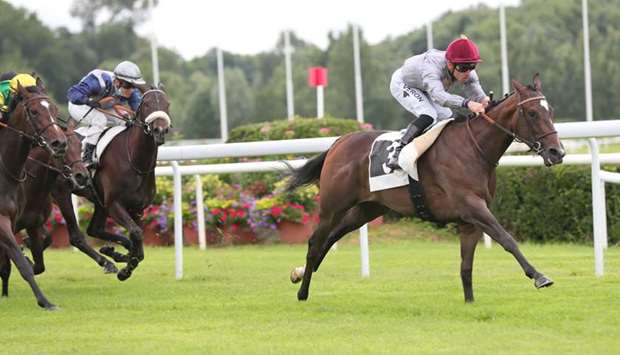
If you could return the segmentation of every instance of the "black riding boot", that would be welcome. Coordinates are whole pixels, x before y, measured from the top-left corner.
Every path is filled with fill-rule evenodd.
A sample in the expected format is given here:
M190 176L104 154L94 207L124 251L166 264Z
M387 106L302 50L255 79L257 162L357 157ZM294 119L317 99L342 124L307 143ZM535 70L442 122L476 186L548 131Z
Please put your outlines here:
M95 169L97 168L97 164L93 159L96 147L96 145L91 144L87 143L84 148L83 161L86 165L87 168L92 169L90 168Z
M416 137L422 134L426 128L430 126L434 122L433 118L427 115L422 115L415 119L408 125L405 134L398 140L394 142L399 144L395 147L395 151L388 160L386 166L394 170L401 168L398 163L398 158L401 151L404 146L408 144Z

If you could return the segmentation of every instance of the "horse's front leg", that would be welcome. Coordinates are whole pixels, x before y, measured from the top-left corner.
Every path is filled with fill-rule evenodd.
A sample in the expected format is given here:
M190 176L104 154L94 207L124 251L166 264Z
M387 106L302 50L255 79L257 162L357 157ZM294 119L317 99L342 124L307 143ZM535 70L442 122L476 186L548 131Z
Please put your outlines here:
M0 248L2 248L6 254L15 264L24 280L28 282L37 300L38 305L48 310L54 310L58 308L47 300L45 296L34 279L34 275L32 267L23 254L14 238L10 219L5 216L0 216Z
M0 277L2 281L2 290L1 297L8 297L8 284L11 272L11 262L8 256L0 246Z
M472 275L474 255L476 246L482 235L481 230L470 224L463 224L458 226L458 230L460 238L461 252L461 270L460 270L465 300L465 302L473 302L474 300L472 282Z
M554 283L552 280L546 277L532 266L521 252L515 240L499 223L495 217L488 208L486 203L483 199L477 197L470 197L467 201L467 205L461 218L466 222L473 224L479 228L514 256L524 271L527 277L535 280L535 287L540 288L550 286Z
M141 228L124 206L122 206L119 202L115 201L110 205L110 214L114 220L128 231L133 246L129 254L129 261L126 267L121 270L117 275L119 280L123 281L130 277L133 271L144 258L143 243L143 232Z
M131 251L133 247L133 243L126 237L107 232L105 229L107 217L108 215L104 207L95 204L95 210L92 218L87 230L88 235L107 241L116 243L121 245L129 251ZM113 247L109 246L105 246L100 249L100 252L113 258L117 262L128 262L130 256L121 254L115 251Z
M70 191L64 191L59 190L54 191L53 196L66 222L67 228L69 233L71 245L75 247L95 261L98 265L102 267L105 273L116 273L119 271L114 264L106 258L97 252L88 244L84 235L79 228L79 225L75 217L74 209Z
M29 245L32 255L34 263L33 264L33 271L35 275L39 275L45 271L45 267L43 253L47 246L46 247L45 243L49 234L46 229L42 226L38 226L36 227L27 229L28 236L30 241Z

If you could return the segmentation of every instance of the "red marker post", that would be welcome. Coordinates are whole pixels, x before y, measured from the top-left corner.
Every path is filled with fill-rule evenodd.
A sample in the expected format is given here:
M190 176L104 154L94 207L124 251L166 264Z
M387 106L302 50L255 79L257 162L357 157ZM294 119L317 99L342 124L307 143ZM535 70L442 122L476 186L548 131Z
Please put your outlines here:
M328 83L327 74L328 76L327 68L323 67L311 67L308 71L308 84L312 87L316 87L317 91L317 118L324 118L324 87L326 87Z

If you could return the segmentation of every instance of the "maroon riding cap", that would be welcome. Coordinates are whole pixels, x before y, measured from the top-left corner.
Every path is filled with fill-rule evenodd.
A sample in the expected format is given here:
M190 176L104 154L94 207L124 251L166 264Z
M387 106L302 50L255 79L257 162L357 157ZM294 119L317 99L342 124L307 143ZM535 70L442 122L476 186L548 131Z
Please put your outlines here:
M460 38L455 40L448 45L445 56L448 61L454 63L478 63L482 61L479 52L478 48L475 43L464 36Z

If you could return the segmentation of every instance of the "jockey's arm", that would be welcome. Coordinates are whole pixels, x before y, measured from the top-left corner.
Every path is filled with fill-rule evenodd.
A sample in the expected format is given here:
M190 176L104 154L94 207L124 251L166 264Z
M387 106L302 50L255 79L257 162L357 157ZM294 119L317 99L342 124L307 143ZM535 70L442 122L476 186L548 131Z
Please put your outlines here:
M480 84L479 79L474 69L470 73L468 80L464 84L464 90L466 95L468 99L481 103L486 107L490 100L488 96L485 93L483 89Z
M69 89L67 93L67 97L68 101L76 105L84 105L88 103L90 98L101 94L101 92L106 89L101 87L98 80L93 75L88 75L78 83L74 85Z
M442 106L446 106L456 108L466 107L466 99L458 95L448 93L444 88L444 87L439 74L433 72L423 73L423 81L424 89L429 95L432 100Z
M128 102L131 109L135 112L136 112L140 104L142 98L139 90L135 88L132 92L131 96L128 98Z

